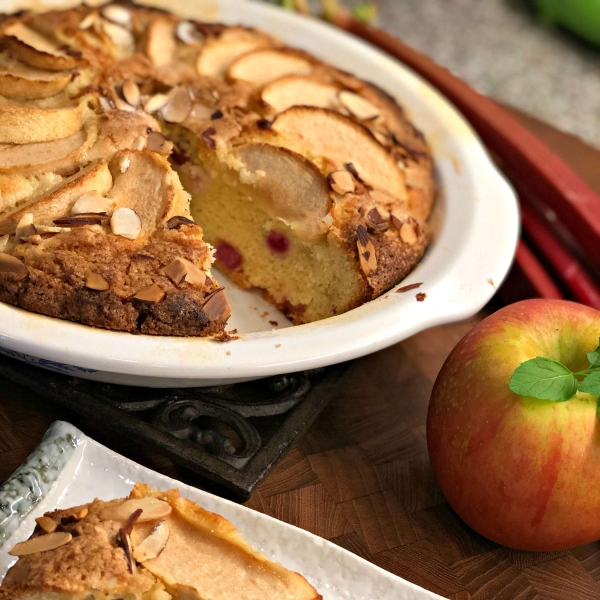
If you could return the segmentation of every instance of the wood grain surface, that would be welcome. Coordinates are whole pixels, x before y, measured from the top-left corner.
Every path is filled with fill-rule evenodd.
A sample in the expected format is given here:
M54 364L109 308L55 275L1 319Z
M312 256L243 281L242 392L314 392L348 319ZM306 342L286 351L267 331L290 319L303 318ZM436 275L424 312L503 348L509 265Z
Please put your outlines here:
M534 553L515 551L498 546L473 532L456 516L444 500L431 469L426 450L425 425L428 402L433 383L448 353L483 315L470 320L425 331L400 344L355 362L330 405L257 490L246 505L326 538L389 571L445 597L457 600L575 600L600 599L600 542L564 552ZM0 380L0 481L4 481L36 446L51 422L61 418L79 425L77 417L7 382ZM600 190L600 154L582 143L526 116L520 116L535 132L551 144ZM169 461L158 455L137 455L128 450L127 440L114 449L157 470L182 479L182 474L175 471Z

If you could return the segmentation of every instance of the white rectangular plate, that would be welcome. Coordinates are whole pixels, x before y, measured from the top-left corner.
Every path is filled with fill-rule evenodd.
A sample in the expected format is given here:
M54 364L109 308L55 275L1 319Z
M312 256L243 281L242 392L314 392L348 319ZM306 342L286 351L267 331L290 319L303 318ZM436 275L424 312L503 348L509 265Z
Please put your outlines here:
M53 508L64 508L89 502L97 497L106 500L127 496L135 482L143 482L163 490L177 487L183 496L230 520L249 542L268 557L305 576L326 600L433 600L441 597L402 579L317 536L240 505L199 490L157 473L111 451L90 438L68 423L56 422L49 429L40 445L0 490L0 581L16 559L7 552L16 543L27 539L34 527L36 517Z

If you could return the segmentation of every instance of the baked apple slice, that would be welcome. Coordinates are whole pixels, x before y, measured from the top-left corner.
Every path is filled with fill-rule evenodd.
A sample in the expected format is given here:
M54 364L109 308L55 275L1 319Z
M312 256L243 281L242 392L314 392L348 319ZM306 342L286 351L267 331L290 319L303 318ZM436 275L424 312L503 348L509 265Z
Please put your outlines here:
M207 43L202 50L196 62L196 69L199 75L218 77L226 74L231 64L240 57L250 52L269 45L267 40L258 36L245 39L219 39Z
M310 77L292 75L279 78L265 86L261 93L261 99L274 113L280 113L294 106L308 106L332 109L337 108L337 96L340 89L335 85L319 81Z
M141 218L141 236L150 236L160 225L165 223L174 216L189 216L189 195L182 187L178 177L172 170L166 158L159 154L145 150L139 151L125 150L115 155L114 162L116 173L113 186L106 196L115 201L116 207L132 209ZM125 162L129 165L125 172L121 174L119 166Z
M236 148L233 153L240 161L247 172L245 179L253 181L252 186L256 191L255 199L261 202L263 209L272 217L282 220L291 227L301 239L312 240L322 236L324 232L323 218L329 213L330 203L330 194L326 179L312 162L292 151L267 144L251 143Z
M78 161L86 150L90 148L97 138L97 133L93 127L82 129L68 137L54 141L19 145L8 144L0 147L0 173L7 173L18 172L24 174L41 171L45 172L54 171L60 174L64 172L71 172L77 168Z
M164 17L153 21L148 29L144 49L146 54L155 67L161 67L171 62L176 49L176 42L175 31L177 24L177 20Z
M68 216L72 207L78 199L86 193L94 191L103 196L110 190L113 180L107 164L104 162L87 168L64 180L61 186L57 189L39 199L35 198L32 202L20 207L15 211L4 216L0 221L0 234L13 234L17 225L24 215L33 214L33 224L52 225L54 220Z
M309 75L313 69L313 64L299 52L288 50L270 48L253 51L240 57L231 64L227 74L231 79L246 81L259 87L284 76L295 75Z
M25 144L44 142L67 138L80 130L83 126L84 110L83 104L63 108L47 109L30 106L24 106L16 104L0 104L0 143Z
M6 98L21 100L36 100L56 95L63 91L71 80L71 73L50 72L26 66L18 61L8 59L1 62L0 69L0 95Z
M82 64L82 60L76 55L67 53L60 49L58 45L22 23L18 23L9 27L4 31L5 35L0 40L0 44L5 47L12 57L31 67L53 71L60 71L74 69Z
M278 115L272 125L272 130L291 141L295 147L305 148L309 155L323 158L339 166L351 163L361 179L371 187L388 190L393 196L402 199L406 197L406 189L404 175L391 155L373 136L368 129L345 116L326 109L300 106L291 108Z

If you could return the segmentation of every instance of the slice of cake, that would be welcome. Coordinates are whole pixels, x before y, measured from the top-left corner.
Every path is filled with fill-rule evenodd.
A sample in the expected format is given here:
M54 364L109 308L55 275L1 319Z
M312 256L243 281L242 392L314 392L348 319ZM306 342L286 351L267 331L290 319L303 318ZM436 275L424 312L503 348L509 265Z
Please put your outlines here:
M0 588L0 598L11 600L316 600L322 597L302 576L269 560L250 546L226 519L180 497L177 490L162 492L137 483L128 498L104 502L96 499L88 505L48 513L36 520L38 524L30 539L17 545L9 552L20 558L7 574Z
M338 315L380 295L404 278L420 260L430 240L427 223L434 196L431 158L426 144L393 99L379 89L253 29L181 20L167 13L124 2L38 14L27 12L0 20L0 299L28 310L109 329L163 335L223 335L230 309L225 294L209 271L213 259L240 286L257 288L297 324Z

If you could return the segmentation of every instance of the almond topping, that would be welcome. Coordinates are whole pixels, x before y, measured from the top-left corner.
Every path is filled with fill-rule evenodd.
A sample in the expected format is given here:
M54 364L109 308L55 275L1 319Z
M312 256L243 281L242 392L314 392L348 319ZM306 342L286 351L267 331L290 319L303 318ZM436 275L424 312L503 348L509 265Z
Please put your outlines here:
M108 98L104 96L100 96L99 99L100 106L104 109L102 110L109 111L115 109L115 105L112 99Z
M418 238L418 224L411 219L410 219L404 223L400 229L400 237L403 242L411 246L417 242Z
M133 51L135 47L135 40L131 32L126 28L118 24L116 24L111 21L104 21L102 24L102 28L104 32L110 39L113 44L118 47L124 47L129 50Z
M46 551L53 550L68 543L72 540L72 534L65 532L54 532L39 536L17 544L7 553L13 556L23 556Z
M107 215L114 208L114 201L110 199L105 198L95 191L91 191L84 194L77 200L71 209L71 215L90 214L94 214Z
M194 44L203 39L204 37L201 31L197 28L195 24L189 21L180 21L176 27L176 35L179 40L185 44L190 45Z
M104 215L86 213L69 217L60 218L53 221L55 225L66 228L69 227L73 227L95 225L101 225L106 218Z
M88 29L93 26L95 22L97 17L95 13L91 12L82 19L79 25L79 30L84 30Z
M39 225L35 227L41 235L48 234L54 234L71 231L70 227L47 226Z
M132 79L128 79L123 83L122 90L123 96L127 103L134 107L138 106L140 99L140 91L138 85Z
M85 286L86 288L98 291L105 291L109 289L110 285L106 279L99 274L91 271L88 271L86 275Z
M113 213L110 220L110 226L113 234L121 236L131 240L135 239L140 235L142 228L141 220L137 213L133 209L127 208L117 208Z
M0 252L4 252L6 250L10 236L7 234L0 236Z
M159 93L152 96L146 101L144 105L144 109L146 112L151 114L160 110L166 105L169 100L168 95Z
M174 146L172 142L161 133L152 131L149 135L147 139L146 146L148 150L162 154L169 155L172 151Z
M203 311L209 320L214 321L226 321L229 317L231 313L231 308L227 299L225 289L221 288L208 295L202 307Z
M142 135L139 135L132 143L132 149L138 151L139 151L143 150L146 146L146 137Z
M194 119L203 120L211 120L212 115L215 113L215 109L199 104L194 104L189 116Z
M131 164L131 159L127 156L120 156L117 161L117 164L119 168L120 173L124 173L127 171Z
M377 263L375 249L370 237L366 229L363 225L359 225L357 229L357 246L361 268L366 277L368 276L377 269Z
M170 229L179 229L183 225L196 225L196 223L191 219L187 217L181 216L174 216L167 221L166 226Z
M138 509L142 509L142 513L137 522L142 523L162 519L171 513L171 506L166 502L157 498L146 497L146 498L126 500L118 504L113 504L106 507L100 512L100 518L104 520L113 520L125 523L131 515Z
M130 537L133 530L134 525L144 511L141 509L137 509L128 518L123 528L119 529L118 534L120 540L123 547L128 565L128 569L131 574L137 574L137 567L133 557L132 546Z
M131 13L125 8L121 6L112 4L105 6L101 9L101 15L106 19L116 24L127 27L131 26Z
M327 178L332 189L337 193L341 195L348 193L353 193L355 190L355 181L351 174L347 171L336 171L329 174Z
M377 117L381 114L378 108L361 96L350 91L344 90L339 93L338 96L341 104L355 117L362 120L369 120Z
M27 237L36 233L36 229L33 223L33 213L25 213L21 218L18 223L16 227L15 233L15 237L18 239Z
M141 563L158 557L165 548L169 538L169 529L167 523L164 521L160 521L148 536L134 549L133 556L135 560Z
M192 285L203 286L206 280L206 275L204 272L191 262L183 258L179 257L166 266L163 271L177 286L184 282L188 283Z
M35 519L36 522L45 533L51 533L55 531L57 524L54 520L46 516L42 516Z
M377 208L372 208L367 214L366 218L367 228L370 233L377 235L384 233L389 229L389 225L387 221L383 219Z
M0 253L0 274L6 274L13 275L18 280L24 279L28 274L28 270L22 261L17 258L5 253Z
M176 87L169 93L168 97L169 99L166 105L162 108L161 113L162 117L169 123L181 123L187 119L192 109L192 101L188 89L184 87Z
M391 217L391 221L394 226L399 230L401 230L403 223L398 217L392 214Z
M165 291L155 284L152 285L139 291L139 292L134 295L134 299L151 304L155 304L160 302L165 296Z

